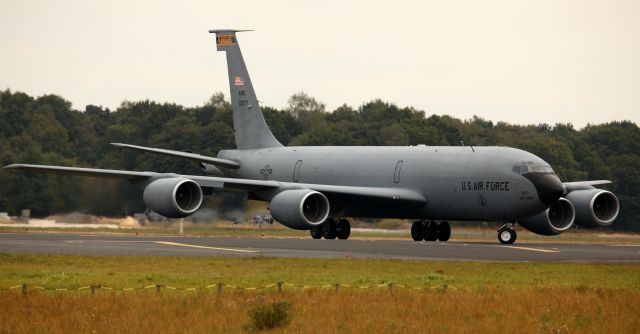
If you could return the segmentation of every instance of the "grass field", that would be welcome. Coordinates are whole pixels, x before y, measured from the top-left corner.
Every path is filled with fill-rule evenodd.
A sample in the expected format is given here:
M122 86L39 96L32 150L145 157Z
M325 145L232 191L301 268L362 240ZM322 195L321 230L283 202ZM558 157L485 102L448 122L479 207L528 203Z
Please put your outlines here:
M257 305L284 300L292 304L290 325L270 331L282 333L444 332L603 333L640 333L640 264L612 264L435 262L392 260L304 259L198 257L106 257L18 255L0 254L0 289L23 283L50 288L76 288L94 284L118 288L143 287L157 283L181 288L202 287L223 283L240 287L263 287L279 281L314 287L306 289L285 285L281 294L273 286L263 290L244 290L227 287L218 295L216 288L193 291L163 289L159 295L152 289L132 291L97 290L94 295L88 290L59 292L29 289L25 297L18 289L0 292L0 333L63 332L180 332L191 333L220 332L235 333L245 331L250 319L248 311ZM391 292L386 286L374 288L390 282L398 284ZM337 282L344 284L337 293L333 286L321 288Z

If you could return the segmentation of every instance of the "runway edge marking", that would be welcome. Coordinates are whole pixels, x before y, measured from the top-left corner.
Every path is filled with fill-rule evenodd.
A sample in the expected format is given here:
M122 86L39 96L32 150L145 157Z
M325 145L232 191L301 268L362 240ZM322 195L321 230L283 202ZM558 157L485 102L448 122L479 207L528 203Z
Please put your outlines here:
M251 253L258 253L261 252L256 250L238 249L228 248L214 247L197 245L178 243L174 242L162 241L153 241L153 243L160 244L176 246L187 247L205 249L217 250L234 252Z
M500 247L516 249L521 250L534 251L538 252L553 253L558 253L561 251L555 250L551 250L535 248L524 247L516 246L502 246Z

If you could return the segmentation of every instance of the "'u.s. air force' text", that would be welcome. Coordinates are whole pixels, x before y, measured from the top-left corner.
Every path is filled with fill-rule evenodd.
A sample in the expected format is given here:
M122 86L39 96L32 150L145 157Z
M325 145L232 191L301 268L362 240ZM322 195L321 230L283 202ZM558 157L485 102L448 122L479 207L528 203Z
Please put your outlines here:
M510 181L462 181L462 185L461 189L465 191L510 191Z

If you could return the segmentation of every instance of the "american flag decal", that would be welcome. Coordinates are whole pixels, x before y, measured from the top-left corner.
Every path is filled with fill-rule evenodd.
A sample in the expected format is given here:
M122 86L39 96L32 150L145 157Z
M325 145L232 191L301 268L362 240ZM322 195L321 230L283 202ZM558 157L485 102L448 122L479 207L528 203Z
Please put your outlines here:
M237 86L244 86L245 82L244 84L244 79L242 77L236 76L234 79L234 85Z

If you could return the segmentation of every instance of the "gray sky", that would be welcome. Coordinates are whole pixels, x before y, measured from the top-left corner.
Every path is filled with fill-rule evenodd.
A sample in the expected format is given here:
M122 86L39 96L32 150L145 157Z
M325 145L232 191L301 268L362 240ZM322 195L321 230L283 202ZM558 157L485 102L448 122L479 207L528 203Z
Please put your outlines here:
M256 29L238 36L259 100L278 109L285 107L289 96L302 90L325 103L330 111L344 103L354 107L375 98L437 114L467 119L475 115L491 120L522 124L570 122L577 126L614 120L631 120L640 124L640 1L605 0L465 1L251 1L69 1L1 0L0 5L0 87L35 95L54 93L69 99L78 110L90 103L115 108L124 100L147 99L174 102L187 106L202 105L215 91L229 92L224 54L216 52L214 38L206 31L211 28Z

